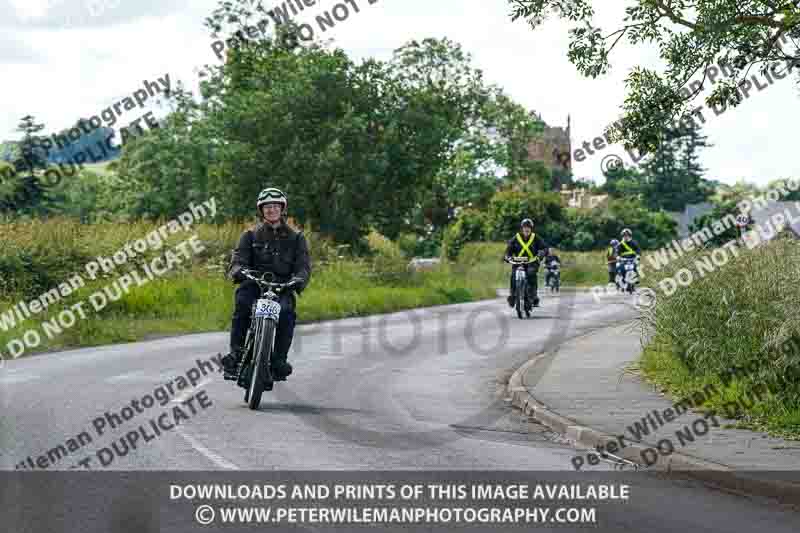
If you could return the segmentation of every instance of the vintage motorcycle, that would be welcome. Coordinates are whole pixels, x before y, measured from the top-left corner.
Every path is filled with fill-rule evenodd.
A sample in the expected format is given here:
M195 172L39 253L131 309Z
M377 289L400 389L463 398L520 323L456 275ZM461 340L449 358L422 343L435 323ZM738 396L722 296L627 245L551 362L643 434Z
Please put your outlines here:
M634 293L635 287L638 283L638 264L636 258L619 257L617 260L617 268L616 283L619 290L632 294Z
M244 400L252 410L257 410L260 404L262 393L273 389L274 383L270 368L271 359L274 347L275 334L278 324L281 308L279 301L280 295L284 292L293 288L297 282L281 283L275 283L271 281L275 277L270 273L266 273L257 278L258 271L244 269L240 272L245 278L255 281L261 290L261 295L253 304L250 325L246 335L244 353L236 379L237 385L245 389Z
M519 319L523 319L523 311L528 318L532 315L530 309L525 307L525 295L527 287L527 276L525 268L517 268L515 271L515 296L514 296L516 312ZM528 265L531 261L527 257L512 257L505 261L512 265Z
M546 265L547 275L546 277L548 282L547 285L550 288L551 292L560 292L560 263L554 262Z

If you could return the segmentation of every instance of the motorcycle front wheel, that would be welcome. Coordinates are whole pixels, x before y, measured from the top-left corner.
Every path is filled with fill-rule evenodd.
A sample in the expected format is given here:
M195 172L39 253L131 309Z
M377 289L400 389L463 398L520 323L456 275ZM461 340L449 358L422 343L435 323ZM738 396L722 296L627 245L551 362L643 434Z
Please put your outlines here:
M517 288L516 309L517 314L519 319L523 319L524 305L524 298L526 287L526 282L522 281Z
M266 385L272 383L272 379L269 368L271 358L274 339L275 324L272 320L264 319L261 323L256 326L256 332L254 346L254 358L250 378L250 384L245 396L245 400L251 410L257 410L260 404L263 391L267 388Z

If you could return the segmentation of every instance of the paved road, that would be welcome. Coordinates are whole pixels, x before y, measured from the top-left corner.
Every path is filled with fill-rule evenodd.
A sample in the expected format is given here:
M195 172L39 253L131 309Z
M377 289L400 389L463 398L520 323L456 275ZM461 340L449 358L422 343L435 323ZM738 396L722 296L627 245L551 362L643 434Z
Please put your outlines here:
M587 292L545 298L531 320L518 321L502 299L298 327L291 360L296 373L265 396L258 413L244 406L242 390L223 380L211 363L189 374L199 386L189 391L175 379L225 349L227 334L204 334L40 356L9 362L0 374L2 417L0 421L0 467L5 470L40 461L50 469L66 469L80 462L94 469L149 470L570 470L574 449L544 428L527 421L504 401L503 387L511 372L537 353L555 347L564 340L634 317L636 311L620 297L598 305ZM667 480L649 474L638 477L635 499L604 518L604 525L623 531L751 531L763 526L772 531L797 531L796 517L775 506L708 489L694 482ZM141 401L167 382L173 386L164 406L121 410L133 400ZM134 417L110 431L104 412ZM124 436L142 426L136 450L126 450ZM48 452L61 444L69 455L47 459ZM102 469L99 449L111 450L100 454L111 464ZM99 417L106 421L102 436L98 436ZM91 443L81 442L79 434L91 436ZM165 431L154 438L157 424Z

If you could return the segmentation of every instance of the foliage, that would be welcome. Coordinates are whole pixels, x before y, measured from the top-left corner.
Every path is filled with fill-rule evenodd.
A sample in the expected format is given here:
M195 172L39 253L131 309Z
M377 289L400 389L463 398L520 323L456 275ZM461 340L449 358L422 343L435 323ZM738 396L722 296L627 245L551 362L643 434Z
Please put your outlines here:
M757 387L766 385L777 394L755 404L751 401L742 403L748 408L740 413L748 423L774 430L792 429L797 436L800 404L800 317L797 304L800 289L796 281L800 275L800 243L796 240L777 239L755 249L738 248L735 255L729 251L727 263L712 271L699 275L697 262L710 254L709 250L694 250L672 261L653 275L644 276L642 285L654 289L657 296L656 305L644 311L642 323L654 349L677 359L681 365L650 370L671 382L669 390L682 396L700 389L704 383L715 382L731 367L751 369L734 380L741 396L751 395ZM673 278L680 269L688 269L694 281L687 286L679 286L671 295L659 288L664 278Z
M711 229L714 222L724 220L729 214L735 217L741 213L737 206L738 202L744 198L737 196L729 198L723 201L715 202L712 210L708 213L696 218L689 226L689 234L697 233L707 227ZM729 226L722 232L718 234L714 231L713 235L706 244L709 246L722 246L733 240L739 238L740 234L736 226Z
M557 227L564 222L565 213L561 205L560 195L556 193L534 193L530 194L516 191L504 191L496 194L491 200L486 217L487 233L487 238L491 240L507 240L511 238L518 232L521 221L526 218L531 218L535 223L534 232L542 236L545 242L549 243L548 236L558 231Z
M181 108L161 121L161 127L151 130L127 142L116 168L115 193L118 198L125 199L125 212L132 218L142 218L173 217L184 210L190 202L198 203L207 200L213 193L209 185L209 167L215 147L214 138L206 122L196 119L197 106L179 85L171 94ZM250 214L255 215L255 191L245 204ZM226 199L221 208L235 199L222 195L217 196Z
M627 227L633 230L636 239L643 248L654 249L664 245L677 236L677 223L666 213L650 211L637 199L611 199L607 209L600 207L590 210L563 208L559 196L554 193L536 193L530 194L517 191L504 191L496 194L485 211L465 210L448 230L445 237L445 255L452 260L467 242L486 240L508 240L518 231L520 222L525 218L532 218L535 223L534 232L541 236L548 245L566 250L588 251L604 248L612 238L618 238L622 229Z
M446 40L413 41L398 49L389 63L369 59L357 65L340 49L329 50L317 43L289 47L285 36L297 31L292 24L281 24L275 36L247 43L230 51L226 65L208 69L203 87L202 119L218 143L209 172L209 188L229 199L222 215L240 217L251 214L252 197L268 182L287 191L294 214L304 223L344 244L362 240L371 225L391 239L410 228L406 222L431 190L435 175L444 165L467 120L475 111L481 97L481 74L470 67L460 47ZM244 23L240 15L248 2L228 2L215 12L209 25L216 29L231 20L229 15L239 13L233 21Z
M367 237L371 257L369 262L371 269L371 274L378 283L385 284L408 285L410 281L410 273L407 267L408 261L403 254L398 244L388 239L384 236L372 230Z
M129 184L119 177L113 174L104 174L85 169L71 176L66 176L55 186L49 190L51 199L48 205L51 214L75 218L84 223L89 223L101 221L122 221L132 207L132 199L125 195Z
M605 247L612 238L620 238L620 231L626 227L633 231L634 237L643 249L658 249L677 237L677 222L665 212L652 212L639 202L635 200L618 199L610 201L607 218L614 222L608 225L615 230L606 233L598 244Z
M192 262L142 286L133 287L97 314L86 304L87 318L64 330L63 334L47 337L35 351L141 340L152 334L175 334L221 330L229 327L235 287L220 274L222 266L246 225L228 223L223 225L196 224L193 228L205 250ZM390 271L376 268L376 262L337 257L338 252L315 233L308 234L314 268L311 285L298 300L299 321L305 322L390 312L417 307L457 303L495 297L498 281L469 269L451 268L445 265L430 272L406 274L406 261L398 256L397 247L376 233L370 236L375 258L381 257L387 261L383 266L402 264L404 281L387 275ZM72 273L83 271L85 264L100 255L110 257L128 242L145 236L158 228L162 221L148 222L82 224L70 219L50 219L0 224L0 246L9 252L0 256L0 312L5 312L22 299L29 300L65 281ZM93 281L84 275L87 284L37 315L36 321L52 321L62 311L87 298L123 273L140 266L164 251L148 249L146 253ZM32 324L24 322L7 331L0 331L0 346L20 337ZM186 232L171 234L166 246L174 246L188 237Z
M640 1L626 8L625 25L617 31L605 32L592 25L594 10L589 0L509 0L513 10L512 20L525 19L535 30L551 12L575 24L570 33L572 40L568 54L570 60L584 76L596 77L606 73L610 67L609 57L615 46L625 37L633 45L657 45L665 67L663 75L643 67L635 67L626 80L628 92L624 105L624 115L610 130L614 142L623 142L626 149L635 149L642 153L652 153L663 138L663 125L673 123L676 116L681 122L690 117L695 107L691 103L700 93L703 86L684 87L688 80L716 63L725 65L733 77L712 81L714 88L705 101L710 106L737 106L743 99L739 86L757 68L763 73L772 68L787 72L790 62L800 61L800 51L790 43L800 36L800 7L794 2L727 1L694 3L684 2Z
M800 201L800 187L796 190L792 190L786 186L788 179L777 179L779 180L774 180L769 183L766 188L767 190L780 189L785 189L788 193L781 198L781 201L792 202L796 202ZM800 182L800 178L796 178L792 181L796 183Z
M37 133L45 128L44 124L36 123L34 116L28 115L21 119L17 130L24 135L18 146L19 159L14 162L13 175L7 170L0 185L0 212L9 214L33 216L41 215L45 212L44 205L48 197L46 189L35 169L45 166L45 155L38 143ZM24 175L20 175L21 170L28 170Z
M649 209L682 212L688 204L702 203L714 194L713 185L702 177L703 170L698 163L698 149L710 146L695 124L688 124L677 128L665 127L664 140L652 154L646 157L639 168L631 169L622 167L608 171L602 190L618 198L639 197Z
M662 209L667 211L682 212L688 204L701 203L713 194L713 190L702 181L702 169L698 163L698 149L710 146L706 141L706 137L699 132L699 128L691 124L676 128L665 128L664 140L643 165L646 182L643 189L643 198L645 205L654 210Z
M444 234L443 243L443 256L452 261L456 260L465 244L469 242L474 242L486 240L486 213L473 209L465 209L459 213L454 224L448 227Z
M44 124L36 123L35 119L32 115L27 115L21 119L16 131L20 131L24 136L19 143L19 150L27 165L32 174L34 168L43 166L46 158L41 147L38 144L37 133L45 128Z

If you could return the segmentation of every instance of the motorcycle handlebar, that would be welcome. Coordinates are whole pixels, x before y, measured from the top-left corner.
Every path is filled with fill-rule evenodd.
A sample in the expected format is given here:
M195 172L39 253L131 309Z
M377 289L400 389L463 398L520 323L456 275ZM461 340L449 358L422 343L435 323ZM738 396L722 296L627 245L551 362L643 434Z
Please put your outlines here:
M263 279L266 273L262 274L261 277L257 277L252 274L259 272L251 270L246 269L242 269L241 272L245 277L251 280L255 281L261 285L280 290L288 288L295 285L297 283L295 281L291 281L287 283L279 283L267 281Z

